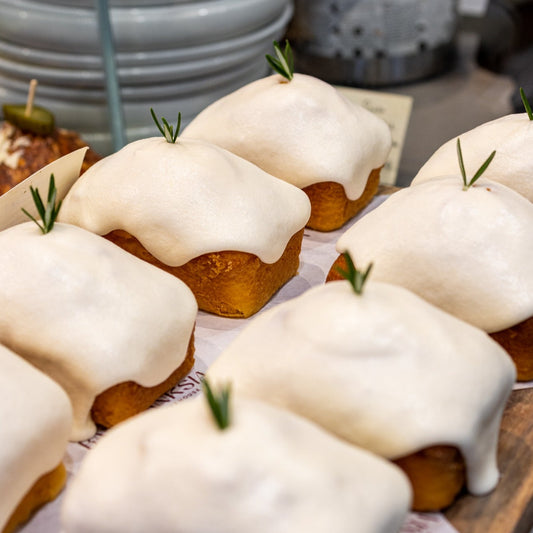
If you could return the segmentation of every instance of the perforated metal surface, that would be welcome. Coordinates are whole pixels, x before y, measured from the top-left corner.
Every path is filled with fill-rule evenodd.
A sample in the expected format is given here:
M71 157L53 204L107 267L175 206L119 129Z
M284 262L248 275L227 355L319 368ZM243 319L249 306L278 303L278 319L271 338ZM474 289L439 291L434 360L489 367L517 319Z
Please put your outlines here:
M430 74L442 68L442 51L451 47L455 33L457 16L456 0L296 0L294 20L290 35L306 70L322 69L331 81L358 82L364 85L406 81ZM312 74L321 74L315 70Z

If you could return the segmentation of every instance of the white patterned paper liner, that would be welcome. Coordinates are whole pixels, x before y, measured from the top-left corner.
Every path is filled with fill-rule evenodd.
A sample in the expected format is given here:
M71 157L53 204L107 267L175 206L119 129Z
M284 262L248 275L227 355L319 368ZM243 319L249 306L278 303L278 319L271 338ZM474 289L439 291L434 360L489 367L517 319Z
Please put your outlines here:
M410 513L400 532L398 533L458 533L456 529L450 524L442 514L438 513Z
M194 365L189 374L180 380L173 388L162 395L150 408L155 408L164 405L192 398L202 391L201 382L207 370L207 365L199 358L195 356L195 360ZM77 445L87 449L92 448L101 437L105 434L106 430L99 426L96 433L89 439L77 443L73 443L68 446Z

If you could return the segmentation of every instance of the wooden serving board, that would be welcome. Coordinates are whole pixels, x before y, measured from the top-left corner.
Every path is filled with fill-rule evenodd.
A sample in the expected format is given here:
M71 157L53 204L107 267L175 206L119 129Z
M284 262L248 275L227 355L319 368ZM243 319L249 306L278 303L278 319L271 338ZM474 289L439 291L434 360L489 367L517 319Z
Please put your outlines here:
M533 389L514 390L504 412L500 434L498 458L500 471L502 475L496 490L484 497L474 497L470 495L463 495L445 514L447 518L460 533L531 533L533 526Z

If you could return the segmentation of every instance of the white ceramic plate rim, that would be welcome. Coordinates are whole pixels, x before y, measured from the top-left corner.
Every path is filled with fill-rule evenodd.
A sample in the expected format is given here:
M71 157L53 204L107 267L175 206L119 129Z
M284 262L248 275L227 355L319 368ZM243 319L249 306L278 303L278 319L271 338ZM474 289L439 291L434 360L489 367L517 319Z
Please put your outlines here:
M207 92L234 82L242 77L246 77L249 72L267 72L267 63L263 64L248 64L232 70L227 70L207 77L197 78L183 82L131 87L125 86L121 88L121 96L124 103L137 103L141 100L164 99L171 99L201 92ZM92 105L106 104L106 93L104 89L85 89L38 85L36 99L41 106L52 107L58 104L58 100L67 104ZM26 97L28 84L24 82L4 77L0 74L0 96L4 91L4 97L1 101L12 101L18 103L23 103Z
M288 5L285 9L280 18L257 31L218 42L182 48L175 48L159 50L117 53L117 66L122 67L133 67L148 64L152 65L185 60L200 59L220 55L226 52L230 52L236 49L249 47L269 37L283 27L291 18L293 11L292 6ZM48 66L94 69L102 69L101 55L79 54L53 51L16 45L6 41L0 40L0 55L7 59L12 59L20 63L30 63L44 64Z
M242 35L260 28L279 17L288 4L293 4L288 0L220 0L216 2L200 2L143 8L115 8L111 10L111 18L117 50L122 52L165 49L171 46L187 46L205 44ZM100 51L96 15L94 10L36 3L29 0L0 0L0 34L5 40L21 45L31 44L36 47L60 51L67 49L73 52L96 53Z

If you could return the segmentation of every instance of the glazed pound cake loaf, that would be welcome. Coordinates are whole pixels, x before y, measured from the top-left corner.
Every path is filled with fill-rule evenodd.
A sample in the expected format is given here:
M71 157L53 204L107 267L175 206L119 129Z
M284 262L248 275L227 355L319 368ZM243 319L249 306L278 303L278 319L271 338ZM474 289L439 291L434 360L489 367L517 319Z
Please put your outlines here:
M67 395L55 382L11 351L0 344L0 416L2 432L0 443L0 532L11 533L20 525L28 520L35 510L56 497L63 487L66 480L66 473L63 460L71 427L72 409Z
M533 257L533 205L520 194L501 184L482 177L465 190L459 174L435 179L396 192L377 208L360 219L337 241L338 253L349 252L358 266L375 260L373 279L401 285L448 312L490 333L503 345L513 358L517 367L519 381L533 380L532 334L533 325L533 271L530 267ZM342 254L331 271L329 279L339 278L334 268L343 262Z
M199 397L167 408L144 413L108 432L88 454L67 492L62 509L63 533L144 533L148 531L190 533L216 532L221 533L397 533L405 519L410 500L409 482L399 469L364 451L351 447L306 421L291 414L257 402L242 400L232 401L229 425L222 429L217 426L203 398Z
M267 172L304 190L310 198L312 209L308 227L323 231L329 231L340 227L368 204L377 191L381 170L391 149L391 134L387 124L369 111L352 103L330 85L314 77L290 73L290 80L278 73L253 82L222 98L206 108L184 130L183 137L203 139L218 145L252 162Z
M499 477L496 456L501 415L515 378L514 366L505 351L485 333L429 304L404 288L370 280L358 294L348 281L337 281L313 288L296 298L268 310L255 318L208 369L207 376L214 385L231 379L235 394L251 397L304 416L346 441L394 461L405 470L413 486L413 509L425 511L441 509L451 504L464 485L475 495L488 494L496 485Z
M91 437L96 430L95 423L110 426L146 408L188 373L194 362L193 330L198 309L194 297L186 285L175 278L127 253L105 239L74 226L56 223L51 231L43 235L35 223L27 222L0 232L2 284L0 288L0 341L57 381L67 392L73 405L74 415L70 438L78 441Z
M125 249L182 279L196 296L200 309L228 317L247 317L259 310L283 284L297 273L303 229L309 217L310 209L308 197L297 188L274 178L247 161L206 142L180 138L171 142L155 137L134 142L96 164L76 182L64 201L60 219L106 237Z

